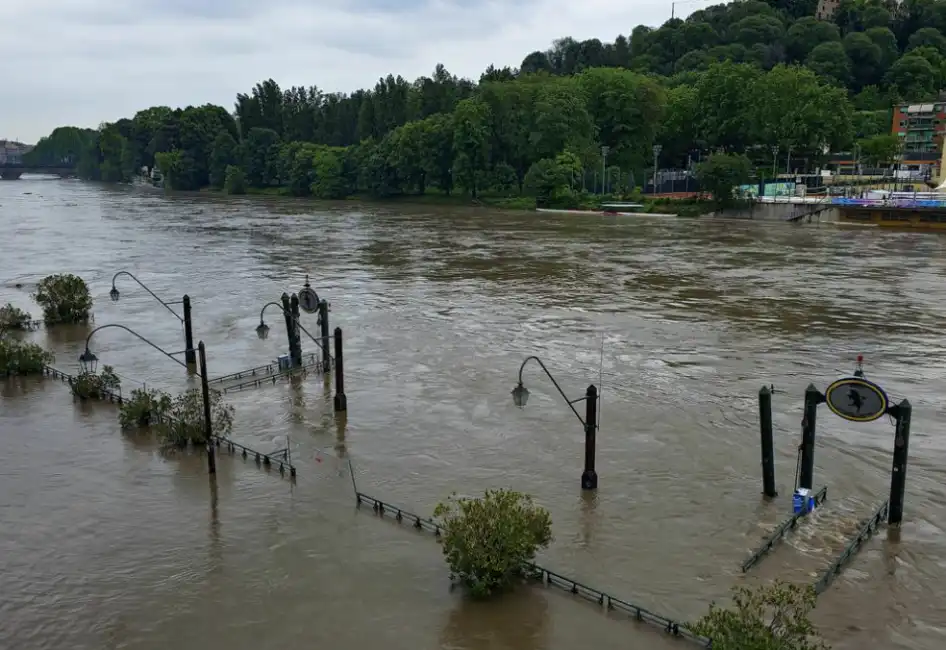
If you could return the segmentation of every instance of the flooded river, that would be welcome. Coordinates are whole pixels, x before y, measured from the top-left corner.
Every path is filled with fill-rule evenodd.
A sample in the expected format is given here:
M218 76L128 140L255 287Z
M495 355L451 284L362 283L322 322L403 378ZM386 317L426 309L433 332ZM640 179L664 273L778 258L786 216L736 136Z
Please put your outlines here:
M541 564L672 618L692 620L736 584L773 578L812 582L888 491L893 433L890 421L853 425L820 410L815 484L829 486L829 502L747 577L738 566L769 526L789 513L804 388L811 381L823 389L865 355L867 376L914 405L904 527L898 541L881 531L820 599L815 619L835 648L942 648L946 642L946 441L941 435L946 387L946 239L940 236L765 223L709 223L670 219L608 219L467 210L185 197L59 181L0 182L0 299L41 315L28 293L48 273L75 272L91 283L96 324L122 323L171 351L184 348L180 323L127 277L119 278L120 302L107 297L114 272L129 270L167 301L192 296L195 335L206 342L212 377L266 363L286 348L279 312L269 312L270 338L255 336L261 305L301 286L306 272L346 335L347 419L333 416L330 393L320 377L227 394L236 411L233 439L266 452L291 443L299 474L296 486L237 457L221 456L213 487L200 457L164 458L149 442L122 435L111 404L73 405L66 386L51 380L7 382L0 396L0 648L245 649L320 647L554 650L580 647L681 648L661 633L539 587L489 605L469 603L448 588L447 570L432 538L354 509L346 459L353 459L360 490L426 515L446 495L506 485L532 494L553 513L555 540ZM536 366L528 366L529 407L519 410L509 398L520 362L531 353L540 356L567 392L578 398L590 382L602 385L597 497L581 495L583 429ZM141 383L176 391L188 385L181 368L119 329L98 332L91 348L121 375L126 393ZM775 384L778 502L762 504L756 405L760 385ZM56 367L74 373L86 331L54 330L30 335L57 353Z

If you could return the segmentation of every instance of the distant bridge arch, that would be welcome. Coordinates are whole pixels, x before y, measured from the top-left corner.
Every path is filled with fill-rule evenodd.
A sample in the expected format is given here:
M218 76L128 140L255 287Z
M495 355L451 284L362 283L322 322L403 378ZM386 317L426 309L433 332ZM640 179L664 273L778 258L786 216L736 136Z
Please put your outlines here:
M0 179L5 180L17 180L24 174L36 174L57 175L63 178L74 176L76 175L76 167L62 164L58 165L28 165L21 163L0 163Z

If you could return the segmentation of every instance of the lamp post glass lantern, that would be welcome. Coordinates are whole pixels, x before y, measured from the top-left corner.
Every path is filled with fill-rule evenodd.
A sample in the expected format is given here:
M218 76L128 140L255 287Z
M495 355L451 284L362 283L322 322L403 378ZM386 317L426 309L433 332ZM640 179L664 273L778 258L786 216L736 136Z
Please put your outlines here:
M256 329L256 332L260 340L267 340L270 329L268 325L263 321L261 319L260 323Z
M112 288L109 293L110 297L112 301L118 301L120 297L120 293L117 288L113 285Z
M80 366L83 373L95 373L97 369L97 365L98 359L96 355L90 351L90 350L87 346L83 352L79 357Z
M522 408L526 406L529 396L529 390L520 382L511 392L515 406Z

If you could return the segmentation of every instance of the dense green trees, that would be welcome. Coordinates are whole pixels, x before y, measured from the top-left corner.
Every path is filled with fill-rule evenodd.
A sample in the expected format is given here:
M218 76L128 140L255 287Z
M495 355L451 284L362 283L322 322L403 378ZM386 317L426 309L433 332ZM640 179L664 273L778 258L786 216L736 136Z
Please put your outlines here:
M813 168L823 162L828 151L846 149L866 139L864 150L886 151L877 137L890 134L892 102L933 98L946 81L946 0L843 0L833 23L814 18L815 0L739 0L698 11L685 20L673 19L656 29L641 26L609 43L560 39L547 51L528 54L517 69L488 67L477 83L455 77L439 64L432 75L412 82L390 75L370 89L347 94L327 93L316 87L282 89L271 78L237 97L234 114L214 105L176 109L155 106L91 132L64 126L42 141L31 155L40 161L69 160L77 163L83 177L106 181L129 181L141 167L158 167L170 189L274 190L297 196L336 198L358 193L384 197L430 191L533 196L565 203L602 177L602 146L608 147L606 175L615 191L643 184L653 168L652 145L661 144L659 165L674 168L714 151L745 155L754 165L770 170L776 146L790 168Z

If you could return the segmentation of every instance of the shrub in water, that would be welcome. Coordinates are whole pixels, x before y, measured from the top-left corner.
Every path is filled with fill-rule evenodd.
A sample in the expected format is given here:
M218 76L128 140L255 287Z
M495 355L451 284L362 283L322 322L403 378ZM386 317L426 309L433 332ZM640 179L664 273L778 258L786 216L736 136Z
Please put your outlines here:
M32 319L29 313L19 309L9 303L0 308L0 332L7 330L29 330L31 325Z
M89 313L92 306L92 299L86 284L81 278L71 274L49 275L38 283L34 299L42 307L46 324L50 325L64 323L83 323L89 321Z
M224 189L227 194L236 195L241 195L246 193L246 188L245 173L241 167L233 165L227 165L225 172L225 176Z
M19 375L42 374L45 365L53 364L54 360L53 355L37 345L18 341L7 338L0 338L0 375L6 376Z
M105 365L100 373L83 372L76 376L72 384L73 394L83 400L88 399L106 399L108 392L116 392L120 390L120 380L115 374L112 366Z
M537 551L547 547L552 540L550 515L545 509L535 505L530 496L509 490L486 490L482 499L452 496L435 508L434 516L442 529L442 548L451 572L451 579L458 579L475 597L485 597L509 588L524 574L525 565L533 560Z
M202 445L206 443L205 425L202 392L198 389L191 389L173 399L164 421L152 422L152 429L156 431L163 447L170 450L186 448L189 444ZM231 433L234 410L232 406L223 402L222 395L219 391L211 390L210 394L212 433L220 437L227 437Z
M166 418L172 407L172 399L169 394L158 390L136 389L131 392L130 397L124 400L119 410L119 420L122 427L128 429L147 427L160 422Z
M743 587L734 588L732 607L728 609L720 608L714 603L707 614L690 628L693 632L712 639L713 650L825 650L829 648L819 636L808 616L815 606L816 594L811 586L790 584L779 581L753 590Z

